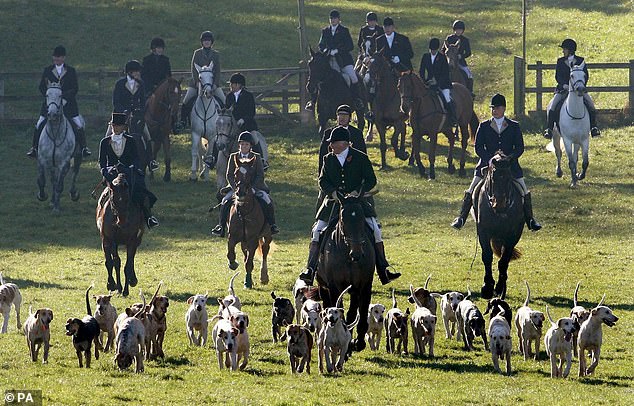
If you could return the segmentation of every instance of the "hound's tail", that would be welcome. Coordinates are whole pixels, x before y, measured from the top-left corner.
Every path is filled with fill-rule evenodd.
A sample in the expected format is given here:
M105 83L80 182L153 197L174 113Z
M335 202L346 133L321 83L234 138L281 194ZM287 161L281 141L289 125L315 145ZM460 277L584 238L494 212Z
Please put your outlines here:
M424 288L426 290L428 290L428 284L431 279L432 275L431 273L427 278L425 283Z
M576 285L576 286L573 297L573 305L575 308L578 304L578 292L580 285L580 280Z
M546 305L546 312L549 319L551 323L551 324L555 325L556 324L553 320L550 314L548 305Z
M492 248L496 257L500 258L504 252L504 249L503 242L498 240L491 239L490 242ZM511 261L514 260L521 258L522 254L520 250L516 247L514 247L513 252L510 259Z
M397 303L396 301L394 288L392 288L392 306L393 304L392 308L397 308Z
M605 298L606 295L604 293L601 300L596 307L599 307L603 305Z
M530 298L530 289L529 285L527 281L525 281L525 283L527 290L527 296L524 302L523 306L528 306Z
M351 331L352 330L356 327L360 319L360 316L358 311L354 321L351 324L347 325L347 329Z
M336 302L336 307L339 308L343 308L343 298L346 293L351 289L352 285L350 285L342 291L338 298Z
M91 308L90 305L89 294L90 290L94 287L94 283L90 285L86 291L85 296L87 312L88 315L92 316Z
M231 294L229 295L235 296L234 287L234 281L237 276L237 275L241 272L239 271L235 273L230 280L228 291Z
M2 276L2 272L0 272L0 285L4 285L3 277Z
M413 285L411 283L410 285L410 295L412 299L413 299L417 309L418 308L424 307L423 305L415 294ZM425 288L426 290L426 287Z

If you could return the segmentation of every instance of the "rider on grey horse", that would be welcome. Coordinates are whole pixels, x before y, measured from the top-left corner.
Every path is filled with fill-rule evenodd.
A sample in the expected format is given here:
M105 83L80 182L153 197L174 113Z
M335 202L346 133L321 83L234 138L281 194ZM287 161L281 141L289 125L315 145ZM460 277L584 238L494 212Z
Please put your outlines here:
M306 269L298 277L309 285L313 284L318 263L321 237L332 220L331 215L339 215L336 193L349 194L353 195L367 192L374 188L377 182L372 165L367 155L357 149L350 147L350 136L348 130L342 127L333 129L328 140L332 151L323 158L323 164L319 179L319 185L321 193L326 197L317 214L315 223L312 230L312 236ZM399 277L401 273L393 273L388 270L389 264L386 259L382 235L375 210L366 198L362 197L362 203L366 223L372 230L375 243L376 263L376 271L382 284L386 284Z
M81 154L85 158L92 154L86 145L86 139L83 121L79 115L76 99L76 95L78 91L78 83L76 71L73 67L65 64L66 50L64 46L60 45L54 48L53 55L53 64L46 67L42 74L39 86L40 93L45 97L49 83L56 83L60 85L62 92L62 101L64 114L68 119L72 125L77 143L81 149ZM37 158L37 150L41 133L46 123L46 119L48 108L45 98L41 105L40 116L34 130L31 149L27 152L27 156L33 158Z
M346 82L350 87L352 97L355 102L355 108L362 109L364 104L361 95L357 74L354 69L354 61L350 53L354 48L354 44L348 28L340 24L340 11L332 9L329 15L330 24L321 30L321 35L318 46L321 52L328 53L331 58L331 66L336 70L340 70ZM311 99L306 105L305 110L313 110L317 98L317 94L311 94Z
M212 49L214 44L214 37L212 32L208 31L204 31L200 36L200 40L202 47L194 51L191 63L192 80L190 81L189 86L185 95L181 109L181 114L180 127L185 128L197 96L198 92L199 74L197 66L199 67L208 66L212 67L214 83L212 92L222 107L225 102L225 96L220 85L220 58L219 54L216 50Z
M221 190L226 193L221 203L219 218L219 222L211 231L214 236L225 237L225 228L228 219L231 206L231 202L236 188L235 174L236 166L236 159L243 160L256 159L256 173L252 183L255 195L260 203L266 220L271 225L271 234L276 234L280 232L275 220L274 206L270 196L270 190L264 179L264 168L261 155L253 151L252 147L254 143L252 133L245 131L238 136L239 151L233 153L229 156L227 168L226 177L228 183L227 190Z
M563 56L557 59L555 78L556 76L557 85L554 96L550 103L547 112L547 128L544 134L544 138L551 139L554 126L558 119L561 107L568 94L571 67L580 65L584 62L584 58L576 55L577 43L572 39L566 39L558 46L562 48ZM592 137L596 137L600 135L600 131L597 126L596 119L596 109L593 100L587 92L584 92L584 103L588 110L590 120L591 132ZM587 68L584 63L585 83L586 86L589 76Z
M480 123L475 137L475 150L480 159L474 173L474 177L464 196L460 214L452 223L451 226L460 230L465 223L473 203L472 196L474 191L483 181L482 169L487 168L491 160L500 152L511 162L511 169L514 179L514 183L524 200L523 207L525 221L530 231L538 231L543 227L534 219L533 215L531 195L525 183L522 169L519 164L519 158L524 152L523 136L518 122L505 118L506 99L502 94L497 94L492 97L490 105L492 113L492 118Z
M444 54L439 51L441 41L437 38L432 38L429 43L429 53L425 53L421 59L419 75L430 86L441 94L447 108L452 125L456 124L456 111L454 102L451 96L452 83L450 77L449 65Z
M359 50L359 60L358 64L363 64L365 59L371 57L376 51L376 39L380 36L384 34L384 30L382 26L378 24L378 17L376 13L372 12L368 12L366 15L366 25L361 28L358 37L357 43ZM372 105L376 91L375 87L367 71L363 76L363 70L361 70L363 77L364 84L368 90L369 102L372 107ZM373 115L371 109L366 114L366 118L373 120Z
M101 174L108 183L112 182L117 176L121 172L125 173L127 180L132 187L131 194L132 199L140 204L148 228L152 228L159 225L159 221L151 214L151 209L157 200L156 196L146 188L145 181L145 173L139 164L140 158L135 143L134 138L125 131L126 127L127 115L122 113L114 112L110 124L113 130L112 134L103 138L100 143L99 163Z
M446 55L447 49L450 46L459 43L458 57L460 70L461 69L466 77L466 86L473 95L473 76L467 64L466 59L471 56L470 40L463 35L466 28L465 23L460 20L455 20L452 26L454 33L446 37L441 52Z

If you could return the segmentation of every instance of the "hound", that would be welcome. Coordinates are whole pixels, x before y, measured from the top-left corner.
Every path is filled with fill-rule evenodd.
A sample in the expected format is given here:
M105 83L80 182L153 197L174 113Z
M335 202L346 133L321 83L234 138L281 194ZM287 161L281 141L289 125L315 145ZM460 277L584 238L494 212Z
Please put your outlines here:
M208 321L211 322L218 319L212 330L212 335L219 367L219 369L223 370L223 357L225 357L224 366L234 371L237 369L237 341L238 331L229 321L217 315Z
M574 333L579 330L579 326L571 317L561 318L554 322L550 314L548 305L546 310L551 326L544 337L544 342L547 354L549 357L551 365L551 378L568 377L570 371L572 358L572 338ZM565 370L563 369L564 357L566 364ZM557 362L559 356L559 365Z
M18 332L22 327L20 317L20 309L22 301L22 297L17 285L12 283L4 283L1 271L0 274L0 311L3 316L3 323L1 333L7 333L11 307L12 303L15 309L17 324Z
M499 364L499 359L506 360L506 375L510 376L512 371L511 364L512 340L511 341L510 324L505 316L505 312L503 309L501 312L491 318L488 331L490 350L495 371L502 374Z
M237 309L241 309L241 301L235 293L234 286L234 279L238 276L240 272L238 271L231 277L228 288L229 295L225 296L222 302L218 312L220 316L223 307L232 306L236 307Z
M605 323L608 327L613 327L619 318L613 314L609 307L602 305L603 298L598 306L590 310L590 316L580 327L578 338L579 347L578 351L579 357L579 377L583 376L593 374L598 364L601 352L602 338L602 323ZM592 362L590 366L586 368L586 353L590 351L592 358Z
M458 305L466 297L462 293L453 291L455 292L448 292L442 295L441 296L441 310L445 332L446 339L452 339L453 335L456 334L456 339L461 341L461 335L462 333L460 328L456 329L457 322L456 313Z
M43 346L43 364L48 363L49 350L50 346L50 323L53 319L53 311L48 308L42 308L33 313L31 307L29 307L29 316L24 324L23 329L30 355L33 362L37 361L39 349Z
M359 316L358 312L353 324L347 325L345 322L343 304L343 296L352 286L348 286L340 295L336 303L336 307L331 307L327 308L322 311L322 328L318 337L319 359L319 372L323 374L323 360L325 356L327 373L331 373L335 371L339 372L343 372L343 367L352 337L351 330L359 323Z
M456 312L456 317L458 325L458 329L461 331L464 345L464 348L468 351L474 349L473 344L474 338L478 336L482 337L484 344L484 348L488 350L487 337L484 318L482 314L475 304L469 299L471 292L469 291L466 298L459 303Z
M490 299L487 304L487 307L483 315L490 314L490 321L499 314L503 314L510 328L512 324L512 311L509 304L505 301L504 296Z
M398 308L394 293L394 289L392 289L392 303L393 307L388 312L384 321L384 325L386 333L386 351L389 353L394 353L395 349L394 347L396 338L398 341L397 353L401 353L401 347L403 347L403 354L408 354L408 322L407 320L410 314L409 308L406 309L406 312L403 312Z
M424 287L420 288L416 288L413 294L412 292L408 298L408 302L414 304L414 296L416 296L420 302L425 307L430 310L431 314L436 315L437 307L436 297L441 297L441 295L437 293L433 293L428 290L428 285L432 275L430 274L426 280Z
M292 374L298 373L302 373L305 367L307 373L310 374L310 366L313 343L313 338L308 328L297 324L293 324L287 327L287 352L289 356L290 366Z
M519 342L519 350L524 356L525 360L533 356L531 349L532 342L535 341L535 352L534 359L537 360L539 356L539 347L542 334L542 328L545 317L543 313L538 311L532 310L528 305L530 298L530 289L528 283L525 281L527 289L527 296L523 305L517 311L515 321Z
M239 362L239 369L242 370L247 366L250 352L250 341L248 331L247 329L249 325L249 318L248 314L233 306L228 306L222 310L222 318L231 322L232 326L237 329L238 333L236 340L237 349L236 350L237 358L236 362Z
M309 290L309 287L306 282L298 278L295 283L293 287L293 295L295 302L295 315L296 323L300 325L302 324L301 315L301 310L304 303L307 299L305 295Z
M437 318L428 308L424 306L415 293L413 286L410 283L410 293L415 302L416 308L411 317L412 336L414 343L414 354L419 355L425 355L425 346L428 346L428 353L430 358L434 358L434 346L436 322Z
M114 327L117 316L117 310L111 303L112 294L107 295L93 295L93 299L96 299L96 310L94 316L98 323L100 328L99 340L104 352L108 352L112 347L115 336ZM107 342L104 348L103 341L104 332L108 334Z
M89 293L93 286L92 284L86 291L85 296L87 315L83 319L75 318L68 318L65 328L67 336L72 336L72 340L78 360L80 368L83 368L82 357L82 353L85 358L86 368L90 368L91 360L91 347L94 340L95 346L95 359L99 360L99 349L101 346L99 339L100 329L99 324L92 314L90 306Z
M204 295L199 294L189 297L186 303L190 305L186 313L186 328L188 337L191 345L201 346L205 346L208 336L208 314L206 306L208 298L208 292ZM198 332L198 336L196 336L196 332Z
M307 327L312 334L317 333L321 330L322 324L321 317L322 305L318 302L311 299L307 299L303 304L300 311L301 315L301 325Z
M378 304L370 304L368 314L368 327L367 338L371 349L375 351L379 349L383 328L384 330L384 316L386 309L384 305L376 303Z
M272 328L273 342L277 343L279 336L281 340L285 340L285 336L280 334L280 327L284 327L293 323L294 313L294 309L291 301L287 298L277 297L274 292L271 292L271 296L274 300L272 312Z

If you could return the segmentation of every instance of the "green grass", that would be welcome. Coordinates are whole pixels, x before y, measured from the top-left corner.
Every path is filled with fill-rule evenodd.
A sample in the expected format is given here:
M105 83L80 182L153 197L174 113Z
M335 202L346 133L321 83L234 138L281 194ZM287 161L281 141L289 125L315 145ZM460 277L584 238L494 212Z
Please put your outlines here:
M613 329L605 327L602 357L595 376L578 379L576 359L569 380L552 381L542 344L542 361L525 361L514 352L512 378L494 375L490 357L477 340L475 352L465 353L457 342L445 340L442 326L437 329L436 360L388 355L385 351L356 353L341 376L319 376L314 358L312 376L290 377L285 347L270 342L270 291L289 296L292 283L305 262L316 193L316 146L313 127L270 127L263 129L271 145L272 166L266 177L272 189L282 230L270 259L271 285L236 290L251 318L252 358L245 372L218 371L213 350L189 347L184 324L187 297L208 290L211 297L224 296L231 273L226 266L226 242L208 237L217 215L206 215L213 191L210 183L189 183L189 135L175 136L173 183L149 182L159 199L156 209L162 227L146 234L136 260L140 288L149 293L161 279L170 300L164 362L147 362L145 375L117 372L108 353L88 370L79 370L70 339L63 334L66 318L84 315L83 291L94 280L97 293L104 293L106 277L94 215L95 202L87 197L99 178L94 158L84 165L80 177L81 200L73 204L65 193L60 216L52 216L47 204L36 201L36 165L23 157L30 139L27 128L3 126L0 153L3 171L0 195L0 267L6 280L18 283L23 295L23 321L29 308L50 307L54 310L50 364L30 363L24 337L17 333L13 313L8 334L0 336L0 389L15 388L42 389L46 404L111 404L126 400L134 404L237 403L262 404L406 404L429 398L439 404L494 404L525 403L632 404L634 365L633 289L634 170L630 164L634 146L628 141L634 127L607 128L602 138L592 141L589 175L576 191L568 189L569 180L554 177L554 156L544 151L544 140L534 132L525 135L527 150L521 162L533 195L536 217L546 226L538 233L525 232L519 244L525 256L509 266L509 302L516 309L525 298L524 279L532 285L532 306L543 311L548 303L554 318L568 314L575 283L581 279L580 301L590 307L606 293L606 302L621 319ZM5 35L11 27L20 34L18 42L0 41L0 70L40 70L56 42L65 42L71 53L68 62L88 70L121 66L130 56L144 55L150 37L163 34L175 68L186 68L199 32L210 26L217 33L225 67L291 66L298 58L294 1L214 3L209 14L191 11L209 2L41 2L28 14L23 2L3 2L0 29ZM388 258L404 276L393 284L399 305L405 308L408 283L419 285L432 272L431 288L439 292L479 287L483 273L478 253L472 270L476 233L472 219L461 233L448 228L469 180L448 175L439 157L436 182L425 181L390 155L391 171L378 173L380 194L376 197ZM306 2L312 44L331 7L340 7L349 26L358 26L369 8L396 16L399 29L412 37L418 61L429 36L444 34L455 15L467 20L476 55L472 58L482 91L477 99L480 116L486 111L487 95L499 90L512 94L512 55L521 53L519 7L503 1L459 3L401 1L393 3L373 2ZM568 15L586 22L604 21L603 27L569 32L588 52L581 53L596 61L624 61L631 46L608 40L612 27L634 21L631 3L550 2L533 9L528 20L540 25L528 34L531 60L555 60L558 41L569 33L555 28ZM390 304L389 288L375 283L373 301ZM144 38L130 28L106 31L113 21L141 25ZM103 128L89 128L89 144L94 151ZM137 300L135 288L132 297L112 299L119 310ZM377 144L369 146L372 162L379 162ZM470 172L476 163L471 147L467 168ZM55 26L45 23L52 14L58 18Z

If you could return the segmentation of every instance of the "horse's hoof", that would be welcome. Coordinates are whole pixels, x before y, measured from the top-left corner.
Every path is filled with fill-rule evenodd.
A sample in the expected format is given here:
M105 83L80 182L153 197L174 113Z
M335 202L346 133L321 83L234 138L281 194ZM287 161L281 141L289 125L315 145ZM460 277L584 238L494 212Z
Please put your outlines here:
M198 178L196 174L193 172L192 172L189 177L189 180L195 182L196 182Z
M463 178L466 177L467 173L465 169L464 168L460 168L462 169L459 169L458 173L459 177Z
M124 288L122 292L121 289L118 290L123 297L127 297L129 294L129 290L126 288L125 290Z
M505 297L506 295L507 286L505 281L498 281L498 282L495 288L495 293L497 297Z
M386 163L385 165L381 165L381 168L380 166L379 171L386 172L390 170L390 168Z
M263 285L267 285L269 283L269 279L268 274L265 274L260 276L260 283Z
M253 287L253 283L252 278L250 273L247 273L245 277L244 286L245 289L250 289Z
M493 284L489 284L485 283L481 288L481 298L484 299L488 299L486 300L493 298L494 287Z
M45 193L38 193L36 196L39 201L46 201L48 198L47 194Z
M434 168L430 168L428 179L429 180L435 180L436 176L435 175L435 170Z
M358 352L362 351L366 348L366 344L365 340L361 339L354 339L353 342L353 347L354 351Z
M229 261L228 266L231 270L236 270L238 268L239 264L237 262L233 261Z
M107 285L107 289L108 291L112 291L117 290L118 287L113 278L108 278Z
M166 182L170 182L171 180L171 175L167 173L166 173L163 178L163 181Z
M456 169L455 165L452 164L448 166L448 173L450 174L454 174L456 170Z
M128 283L130 287L134 287L138 284L138 280L134 271L132 271L131 276L130 274L127 278Z
M53 206L52 211L52 213L56 215L60 214L61 211L59 207L55 206Z
M80 198L80 193L77 191L73 191L69 192L70 197L72 201L78 201Z
M579 180L583 180L585 178L585 174L583 173L578 173L577 175L577 179Z
M560 178L563 176L563 172L559 167L556 171L556 175L559 179Z

